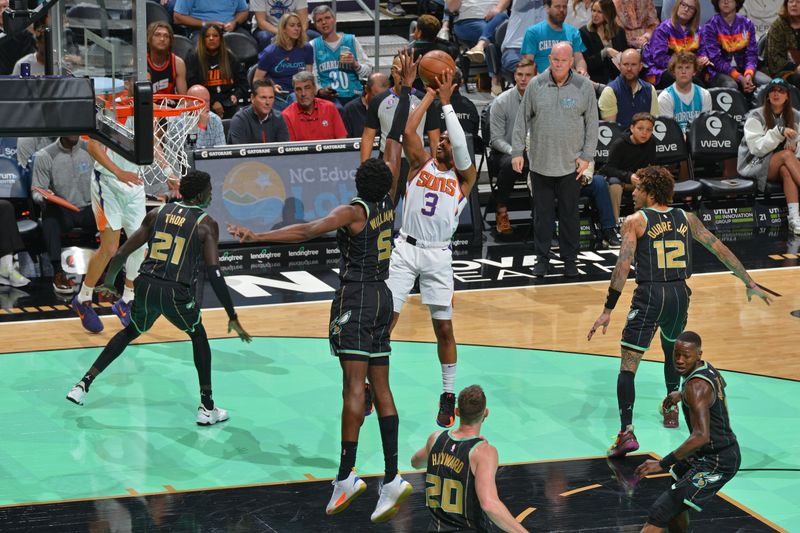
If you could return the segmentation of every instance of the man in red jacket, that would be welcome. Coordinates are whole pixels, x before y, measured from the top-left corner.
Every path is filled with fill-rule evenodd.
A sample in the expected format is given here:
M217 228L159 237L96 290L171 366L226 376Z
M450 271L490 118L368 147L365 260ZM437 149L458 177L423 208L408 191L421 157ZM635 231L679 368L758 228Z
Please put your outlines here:
M293 76L293 84L296 100L282 112L283 117L287 124L291 141L306 141L340 139L347 137L347 131L335 104L327 100L316 97L317 88L312 72L302 71Z

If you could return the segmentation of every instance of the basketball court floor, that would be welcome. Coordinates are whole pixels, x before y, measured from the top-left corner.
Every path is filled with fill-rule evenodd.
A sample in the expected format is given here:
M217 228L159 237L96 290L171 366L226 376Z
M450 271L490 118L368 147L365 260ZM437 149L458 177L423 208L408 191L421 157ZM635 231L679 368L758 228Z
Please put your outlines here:
M5 427L0 454L0 531L422 531L427 525L422 476L411 471L409 459L433 430L441 379L428 311L412 296L394 335L391 378L400 416L400 466L416 489L398 517L381 527L369 523L384 465L375 414L362 427L357 468L370 487L349 510L333 518L324 513L339 454L340 370L327 345L328 301L336 284L335 264L302 264L226 274L243 324L256 338L248 346L226 334L224 314L208 290L204 298L204 320L212 342L215 400L232 413L230 421L207 429L195 426L196 378L189 341L163 320L116 361L94 384L83 408L67 402L63 397L121 325L113 314L104 318L105 332L89 336L44 281L17 293L0 295L0 370L7 384L0 411ZM502 466L497 475L500 496L520 522L531 531L639 531L650 505L670 480L660 475L635 482L632 471L647 455L660 456L674 449L688 434L683 419L678 430L662 429L656 407L664 395L660 347L649 352L638 373L635 422L642 453L613 463L603 457L619 425L615 392L620 334L633 286L629 280L607 335L586 342L586 334L602 307L616 252L603 250L581 252L581 278L568 284L557 271L543 280L533 279L530 245L524 242L490 244L456 251L455 329L459 347L458 389L476 382L485 388L490 412L482 433L498 449ZM783 295L768 307L760 302L747 303L743 285L702 249L696 249L689 325L704 338L704 358L725 372L732 423L743 451L742 470L703 513L692 513L693 531L800 531L800 398L798 249L784 232L721 234L761 284Z

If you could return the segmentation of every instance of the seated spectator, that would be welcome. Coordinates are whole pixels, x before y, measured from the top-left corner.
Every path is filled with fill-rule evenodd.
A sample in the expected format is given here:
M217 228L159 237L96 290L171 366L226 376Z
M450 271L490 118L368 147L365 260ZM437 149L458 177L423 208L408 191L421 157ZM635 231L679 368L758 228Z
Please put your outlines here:
M57 139L53 137L22 137L17 140L16 158L21 167L28 168L29 162L32 156L38 151L56 141Z
M789 231L800 236L800 213L798 209L798 191L800 187L800 161L798 161L798 125L800 125L800 113L793 108L788 84L782 78L775 78L768 84L764 105L750 111L744 124L744 136L739 147L737 169L740 175L756 180L759 191L764 191L767 181L777 181L782 183L788 206L788 221Z
M463 96L459 89L463 84L463 75L460 69L457 67L453 75L453 84L456 86L451 97L451 104L462 128L465 134L471 134L473 142L473 154L478 153L480 140L479 141L480 117L476 105L469 99ZM440 106L440 117L441 131L443 134L446 130L444 114Z
M7 35L0 41L0 75L10 75L17 60L32 51L36 51L36 39L32 32L28 31L22 31L11 36ZM9 0L0 0L0 32L4 32L3 12L9 7Z
M80 211L76 212L46 201L37 191L32 193L33 200L41 206L43 212L42 219L43 241L54 271L53 288L56 293L70 295L78 289L75 282L64 274L61 261L61 235L78 227L87 234L93 235L98 232L91 204L91 183L94 178L94 161L87 150L87 142L75 137L61 137L55 142L36 153L32 171L32 185L51 191L76 206Z
M211 110L221 118L231 118L238 109L238 104L247 96L247 80L240 63L232 53L228 50L224 40L222 30L219 26L209 25L202 27L196 49L186 60L187 81L190 86L201 85L207 88L211 98Z
M663 89L671 85L675 80L667 69L671 57L676 53L685 51L698 53L698 72L708 65L709 60L702 52L697 52L700 43L699 35L697 33L700 15L699 0L682 0L674 5L670 18L664 20L656 29L643 53L643 62L649 66L645 79L659 89Z
M489 67L497 73L503 72L514 73L517 64L521 58L521 49L526 30L546 18L544 0L517 0L512 2L511 13L506 30L506 34L501 47L501 65Z
M287 13L294 13L300 18L302 30L309 40L319 36L316 31L309 29L309 17L307 0L282 0L278 2L263 0L250 0L250 9L255 15L255 26L253 30L253 35L257 41L259 51L270 45L277 33L280 19Z
M187 92L187 96L193 96L201 99L205 101L205 106L201 112L197 125L194 129L187 137L187 145L189 149L204 148L226 145L223 122L217 113L210 112L211 107L211 96L205 86L197 84L190 87ZM174 117L179 119L182 117Z
M336 33L336 17L329 6L321 5L313 9L312 16L315 26L321 34L310 42L314 52L314 64L320 96L332 100L336 100L342 106L361 96L362 86L360 80L368 78L374 67L364 49L352 34Z
M447 0L448 11L460 13L453 27L453 32L460 41L471 48L463 54L471 63L482 64L486 61L484 49L490 42L494 44L494 39L496 28L508 19L507 9L511 0L459 0ZM492 93L496 95L502 92L502 83L499 77L489 68L492 87Z
M711 0L717 14L701 28L701 49L709 60L706 77L716 87L737 88L746 94L752 95L757 87L767 84L770 80L769 76L757 70L758 56L755 27L751 21L745 17L737 14L743 5L745 0Z
M507 210L507 205L516 181L525 179L528 171L516 172L512 166L512 135L520 104L528 84L535 74L535 66L530 59L523 58L517 64L514 75L515 85L502 93L491 103L490 116L490 139L486 140L490 147L490 156L499 169L494 197L496 209L496 230L499 235L509 235L513 233Z
M599 84L606 84L612 79L618 76L619 70L614 61L627 47L627 42L624 30L616 24L617 15L613 0L593 0L591 4L591 21L580 29L581 38L586 48L584 55L589 76L592 81Z
M307 141L341 139L347 137L347 132L337 109L332 102L316 96L317 90L313 74L309 72L299 72L293 76L294 91L296 100L284 110L283 115L287 125L291 141Z
M552 48L556 43L565 41L570 43L574 52L574 69L578 74L587 75L586 64L582 54L586 49L580 36L578 29L564 22L567 8L567 0L545 0L546 12L546 19L532 26L526 30L521 49L522 56L534 61L538 73L544 72L550 65L550 55Z
M307 36L302 30L301 20L296 13L285 13L280 19L274 43L270 44L260 53L254 76L254 81L261 80L268 77L275 83L275 108L280 111L286 108L293 99L289 96L292 91L292 77L297 73L304 70L312 73L314 61L314 55L312 47L307 42Z
M205 25L216 25L221 27L225 33L236 31L247 34L247 30L241 27L247 20L249 16L249 8L246 0L177 0L174 8L173 19L174 24L188 27L191 33L196 33Z
M345 105L341 114L344 123L349 137L359 137L363 134L366 123L367 111L370 102L376 95L386 91L390 88L389 78L385 74L378 72L374 72L368 77L361 97L354 99Z
M435 50L440 50L446 52L457 61L458 57L458 48L453 44L436 37L441 27L439 20L431 15L422 15L417 20L417 24L413 35L413 39L407 49L414 59L424 55L429 52ZM418 76L413 85L413 88L421 92L424 97L425 86Z
M638 180L635 174L636 170L650 165L655 161L656 153L656 144L652 136L655 120L654 116L648 113L638 113L632 117L630 127L631 135L619 139L612 144L606 164L596 172L604 176L609 186L609 191L615 220L619 220L619 214L623 189L629 192L633 190Z
M628 44L631 48L640 49L650 41L653 33L660 21L659 21L653 0L614 0L618 16L618 23L624 28L626 35Z
M228 136L228 144L266 143L271 142L288 142L290 138L286 122L280 113L273 109L275 98L275 85L271 79L254 80L251 98L251 105L239 110L231 120Z
M21 65L26 63L30 65L30 76L38 77L45 75L45 54L46 50L45 37L46 28L43 23L37 23L34 28L33 33L35 40L35 51L28 54L16 61L11 72L12 77L21 75Z
M173 53L174 35L171 25L161 22L152 22L147 29L147 52L148 74L153 90L153 94L185 94L187 89L186 66L182 58Z
M715 13L712 5L711 0L699 0L699 13L700 11L699 27L701 27L713 17ZM666 14L671 13L675 4L680 2L680 0L663 0L662 4L661 13L662 19L666 18Z
M766 51L766 69L770 76L783 78L796 87L800 88L800 1L794 0L784 0L776 18L768 31Z
M638 77L643 67L639 51L632 49L627 49L622 53L620 61L620 75L611 82L602 92L598 101L601 119L616 122L624 127L628 127L634 114L645 112L658 117L658 99L655 87Z
M17 223L14 206L8 201L4 199L0 199L0 225L3 229L0 233L0 285L15 287L22 287L29 284L30 280L24 276L14 268L13 259L13 254L25 250L24 244L19 233Z
M570 5L569 5L565 22L577 28L580 28L588 24L591 20L591 8L592 0L571 0Z
M580 196L590 199L594 205L598 215L600 226L601 245L613 249L619 248L621 244L621 238L618 231L618 215L615 219L615 213L611 199L610 186L603 176L594 174L594 161L589 166L583 174L577 178L581 183Z
M712 110L712 99L709 91L692 82L697 73L699 62L697 56L690 52L676 52L670 59L668 69L671 78L675 79L674 83L661 92L658 98L660 116L664 116L672 118L678 123L685 135L687 127L700 113Z

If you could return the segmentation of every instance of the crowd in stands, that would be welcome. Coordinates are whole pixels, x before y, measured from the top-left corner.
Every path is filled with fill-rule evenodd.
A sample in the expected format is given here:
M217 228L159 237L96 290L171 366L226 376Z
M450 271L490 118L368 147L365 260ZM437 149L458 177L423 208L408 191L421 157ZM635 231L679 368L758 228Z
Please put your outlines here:
M557 200L562 254L570 264L577 249L577 198L588 196L597 211L603 243L619 246L618 224L623 195L636 184L636 169L655 160L654 117L672 117L685 134L695 118L712 109L711 88L739 91L752 109L747 116L738 156L725 162L725 175L752 178L762 192L768 182L780 182L789 204L789 228L800 235L798 142L799 104L790 93L800 87L800 0L784 0L767 32L759 37L754 22L743 13L744 0L665 0L658 10L652 0L434 0L421 3L408 48L417 57L431 50L443 50L462 66L486 64L494 100L481 119L474 104L457 90L451 102L466 132L474 136L476 153L489 153L497 235L513 233L508 214L509 197L515 185L529 178L535 205L534 230L540 269L546 269ZM372 59L353 34L337 32L336 13L323 4L309 12L307 0L289 0L274 4L257 0L159 0L172 17L172 23L152 22L147 29L148 70L154 93L191 95L206 101L200 122L186 142L192 147L361 137L361 160L370 157L373 140L380 138L381 151L397 101L400 68L395 61L388 76L374 70ZM74 191L92 165L82 142L66 137L19 140L17 155L22 166L28 166L34 153L33 180L71 199L83 211L89 200ZM18 74L25 63L33 76L44 74L43 26L0 42L0 74ZM73 227L90 227L77 215L48 208L44 211L46 246L54 257L59 235ZM598 121L615 122L627 132L612 145L603 166L592 163ZM439 108L432 106L419 129L434 147L444 131ZM259 53L247 61L230 46L228 34L241 34L254 43ZM194 49L179 56L175 48L176 34L192 38ZM55 175L56 160L70 158L76 176ZM71 290L55 262L56 290ZM0 280L9 279L4 255L0 257ZM17 246L13 240L0 242L0 255ZM403 7L393 2L387 9L397 16ZM466 83L459 68L455 78L462 89ZM423 95L412 95L412 109ZM676 175L686 178L685 164ZM414 88L426 90L419 78ZM0 12L9 1L0 0Z

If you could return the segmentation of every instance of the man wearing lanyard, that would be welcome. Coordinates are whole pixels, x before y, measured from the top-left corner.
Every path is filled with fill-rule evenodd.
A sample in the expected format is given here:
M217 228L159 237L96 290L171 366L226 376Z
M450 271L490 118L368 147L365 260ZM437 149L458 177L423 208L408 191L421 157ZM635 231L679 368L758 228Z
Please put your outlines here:
M253 82L253 91L251 99L251 105L239 110L232 119L228 136L228 144L242 144L276 142L286 142L290 140L287 126L285 120L279 112L273 110L275 95L274 83L268 79Z

